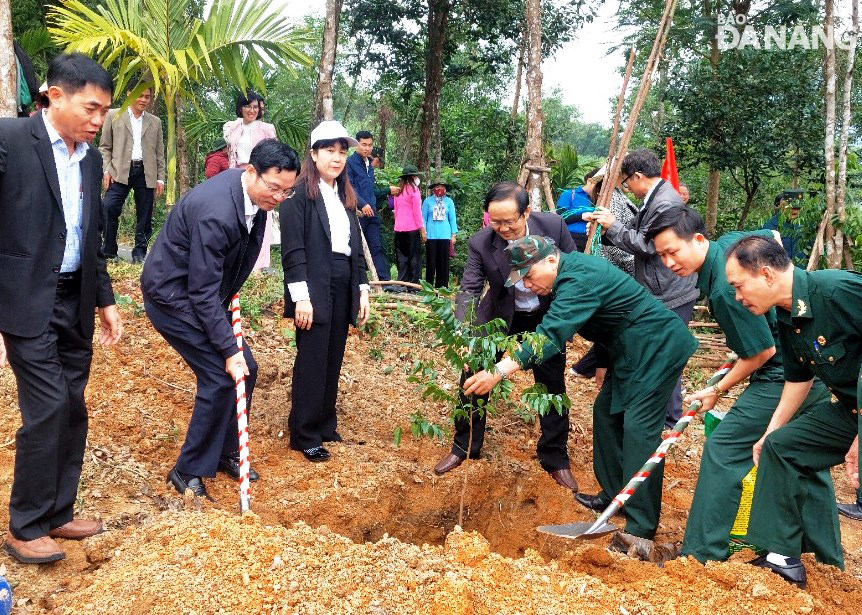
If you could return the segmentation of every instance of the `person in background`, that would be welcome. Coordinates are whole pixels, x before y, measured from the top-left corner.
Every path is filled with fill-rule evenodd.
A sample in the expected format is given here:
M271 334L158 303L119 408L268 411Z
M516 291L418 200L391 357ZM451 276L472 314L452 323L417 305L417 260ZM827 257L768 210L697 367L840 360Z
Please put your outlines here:
M688 187L685 183L680 181L679 184L679 193L683 203L687 205L690 199L690 192Z
M696 284L696 276L681 278L672 273L662 262L656 252L652 241L645 238L651 229L652 221L663 211L674 206L684 206L679 195L670 183L661 178L661 164L656 153L647 149L638 149L627 153L621 165L622 180L621 185L644 202L636 216L625 225L610 209L601 209L584 215L585 220L595 220L603 227L603 240L633 254L635 267L635 280L661 301L687 325L691 319L695 302L699 294ZM668 403L666 425L671 428L682 415L682 384L680 379Z
M576 188L563 191L556 204L556 211L565 221L579 252L583 252L587 243L587 223L583 217L584 213L592 212L595 208L590 196L585 190L586 186L580 186ZM584 177L584 184L587 184L598 169L594 169Z
M409 282L418 284L421 276L421 245L426 239L426 230L423 223L422 210L419 188L420 179L418 169L412 165L405 165L399 180L399 187L393 201L394 223L394 240L399 281Z
M225 123L223 127L223 137L228 147L228 152L230 168L246 168L249 162L251 150L262 140L276 138L275 126L260 120L262 97L250 89L244 94L240 93L237 98L235 108L237 119ZM272 214L268 211L266 215L266 228L260 253L254 267L254 272L270 266L270 252L272 225Z
M774 212L771 218L761 227L766 230L776 230L780 232L782 239L782 244L791 260L797 265L806 265L811 245L805 245L802 238L802 232L798 217L801 210L804 193L800 190L787 190L774 197Z
M100 323L98 341L104 347L116 344L122 336L122 324L101 247L101 202L102 158L89 144L101 128L110 106L113 89L111 77L97 62L79 53L55 56L47 69L49 108L33 117L0 119L0 290L0 367L8 361L16 380L21 423L15 437L15 465L9 500L9 529L2 548L21 563L45 563L63 559L66 553L53 539L80 540L102 532L102 522L74 517L88 430L88 417L84 394L92 362L95 313ZM13 421L13 410L9 407L6 420Z
M570 373L577 377L592 378L598 374L597 386L601 387L606 369L597 365L597 354L593 345L588 352L570 368ZM629 275L634 277L634 256L630 253L613 245L607 244L601 244L601 256ZM637 213L637 209L619 188L615 186L609 208L620 222L626 225ZM604 166L588 173L585 177L584 190L588 195L592 203L596 204L602 189L606 168Z
M331 458L324 444L343 440L337 430L336 404L339 380L350 322L359 327L367 321L370 311L367 273L356 209L357 200L345 171L348 149L357 145L339 122L330 120L321 122L312 132L309 140L311 144L293 194L282 203L280 210L281 239L285 289L285 317L295 319L297 356L294 362L291 390L291 409L288 421L291 449L301 451L310 462L324 462Z
M377 198L395 193L388 187L377 189L374 170L372 163L373 136L370 132L362 130L356 133L356 139L357 145L354 152L347 160L347 175L357 198L361 229L365 237L379 280L384 281L390 280L390 266L380 239L380 219L378 215L377 204Z
M221 172L230 168L228 153L228 147L223 138L218 138L215 143L212 150L208 153L205 159L205 176L208 180Z
M246 395L250 409L257 373L257 366L246 337L240 351L232 327L229 302L248 278L263 242L265 216L291 192L299 169L299 158L289 146L274 140L263 140L254 147L245 170L230 169L198 185L183 196L172 209L143 268L141 283L145 310L153 326L178 353L193 371L197 380L194 408L179 456L166 479L181 495L189 488L198 496L209 498L203 479L222 471L235 480L240 479L234 374L240 369L246 378ZM249 474L250 480L258 480L258 474L252 470Z
M426 233L426 281L433 286L440 288L448 286L449 278L450 249L456 241L457 227L455 205L451 198L446 195L449 186L443 182L435 182L430 187L432 194L422 202L422 215Z
M48 87L47 82L43 82L39 89L37 97L33 100L34 110L30 114L30 116L34 116L42 110L48 107L49 102L47 94Z
M117 236L119 220L123 206L130 191L134 192L136 222L132 262L141 263L145 258L152 229L154 198L160 198L164 191L166 174L165 149L160 118L145 111L152 101L152 88L145 88L122 114L119 109L111 109L102 131L99 147L104 166L103 187L106 191L104 198L105 222L103 251L107 258L116 258L118 254Z

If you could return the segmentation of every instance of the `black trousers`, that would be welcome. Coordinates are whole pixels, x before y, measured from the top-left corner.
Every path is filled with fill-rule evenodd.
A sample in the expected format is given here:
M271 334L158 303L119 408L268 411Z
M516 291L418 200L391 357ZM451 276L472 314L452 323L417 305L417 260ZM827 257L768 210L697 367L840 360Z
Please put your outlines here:
M363 216L359 218L360 226L367 242L371 257L380 280L390 280L390 266L380 238L380 219L378 216L370 217Z
M421 235L419 230L413 231L398 231L394 232L394 238L398 275L398 280L408 282L419 283L421 272Z
M236 387L233 379L225 370L225 360L220 351L213 346L205 332L192 326L149 301L145 300L145 310L154 327L177 352L194 372L197 382L194 406L184 442L176 463L177 470L186 474L202 477L215 477L220 456L235 455L238 450L238 428L236 414ZM243 342L244 357L250 373L245 379L247 406L250 415L253 394L258 368L245 338Z
M46 330L36 337L20 337L3 332L8 359L16 380L22 425L16 434L15 468L9 507L11 534L21 540L32 540L45 536L51 530L71 521L81 473L88 426L84 392L88 380L92 356L92 339L82 334L79 316L80 290L59 292L54 302L52 318Z
M350 258L333 252L330 291L332 315L328 323L314 322L309 330L296 329L297 354L294 364L291 389L292 404L288 422L290 434L290 447L296 451L316 447L325 442L340 440L335 430L337 426L336 407L338 385L351 317Z
M570 234L576 246L577 251L583 253L587 243L588 238L585 233L576 233L570 231Z
M560 414L552 410L540 418L541 434L537 444L537 455L541 465L548 472L570 467L567 451L567 443L569 428L569 413ZM470 445L470 419L466 418L456 419L454 441L451 453L463 458L467 456L467 450L470 446L470 458L479 458L484 439L487 415L474 409L472 413L473 425L472 445ZM566 393L564 376L565 366L565 353L560 353L533 368L533 374L536 382L545 385L550 394L562 394ZM542 312L522 313L516 312L508 334L513 335L524 332L534 332L544 316ZM463 383L472 374L465 372L462 376L459 388L463 389ZM469 401L461 394L461 405L465 404ZM480 398L487 400L487 395Z
M666 426L673 426L683 414L682 401L682 384L681 374L666 407ZM687 325L692 318L695 301L670 309Z
M590 378L595 376L597 365L597 356L596 358L595 344L573 365L573 369L579 373Z
M448 239L428 239L426 242L426 281L434 287L439 288L448 286L449 280L450 246L452 242Z
M143 164L133 164L130 169L129 184L123 184L113 180L103 199L103 204L105 211L105 232L103 250L104 254L109 257L116 256L118 252L117 237L119 221L123 206L130 191L134 191L134 196L136 216L135 243L132 256L143 259L147 252L148 243L152 233L152 226L154 199L154 189L147 188L146 184Z

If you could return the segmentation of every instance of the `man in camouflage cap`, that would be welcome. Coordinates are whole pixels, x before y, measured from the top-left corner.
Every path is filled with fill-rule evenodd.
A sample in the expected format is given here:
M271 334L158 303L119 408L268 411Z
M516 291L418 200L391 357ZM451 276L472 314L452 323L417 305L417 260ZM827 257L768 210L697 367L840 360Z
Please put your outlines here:
M576 333L596 343L597 351L605 355L608 373L593 408L593 470L602 491L596 495L578 495L578 501L591 508L605 507L649 457L660 443L667 402L688 359L698 345L682 321L629 276L603 259L577 252L562 254L547 238L531 235L513 242L506 250L511 266L507 286L523 280L524 286L539 296L552 296L550 307L536 331L547 338L541 352L537 354L525 344L515 356L500 361L493 372L481 371L464 383L465 394L484 394L516 370L529 368L559 354ZM628 501L624 510L627 521L625 533L652 541L657 528L662 494L663 465L660 465Z

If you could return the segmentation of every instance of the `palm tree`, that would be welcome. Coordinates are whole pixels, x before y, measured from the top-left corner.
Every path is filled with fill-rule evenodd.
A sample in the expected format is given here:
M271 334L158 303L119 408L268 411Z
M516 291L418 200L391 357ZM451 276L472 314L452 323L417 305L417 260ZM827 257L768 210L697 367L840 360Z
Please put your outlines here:
M222 87L232 85L244 90L248 85L265 90L262 67L273 63L292 72L295 64L307 66L312 62L296 46L310 41L305 30L294 28L281 16L270 12L268 3L258 0L235 2L231 0L215 0L204 19L193 17L194 0L106 0L93 11L79 0L67 0L61 5L52 5L47 16L49 30L55 41L67 51L78 51L96 57L103 66L116 71L115 97L124 96L127 89L131 90L130 100L134 100L144 88L152 84L155 96L163 93L167 116L167 204L173 204L176 194L176 101L179 96L196 104L195 97L189 93L192 87L216 79Z

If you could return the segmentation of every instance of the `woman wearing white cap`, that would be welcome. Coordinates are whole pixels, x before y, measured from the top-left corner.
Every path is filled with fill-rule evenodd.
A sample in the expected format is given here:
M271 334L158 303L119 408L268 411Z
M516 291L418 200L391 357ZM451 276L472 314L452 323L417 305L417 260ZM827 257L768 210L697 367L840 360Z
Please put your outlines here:
M345 172L348 149L357 145L339 122L322 121L311 133L309 150L293 192L280 207L281 242L285 284L285 316L293 318L296 326L297 357L294 364L292 384L292 406L288 421L291 448L302 452L309 461L327 461L331 456L323 444L342 440L336 429L336 403L339 377L350 322L360 327L367 319L370 312L366 268L356 210L356 197Z

